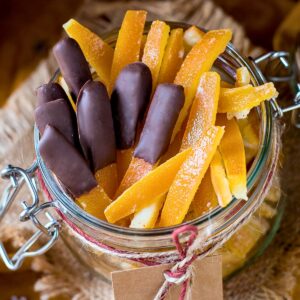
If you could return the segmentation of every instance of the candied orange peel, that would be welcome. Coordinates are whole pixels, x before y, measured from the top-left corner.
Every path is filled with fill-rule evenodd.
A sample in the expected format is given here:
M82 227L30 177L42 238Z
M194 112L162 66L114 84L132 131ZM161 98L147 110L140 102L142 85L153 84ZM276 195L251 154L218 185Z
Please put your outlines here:
M193 145L200 139L202 134L206 132L209 128L215 124L216 116L217 112L219 95L220 89L220 76L215 72L206 72L201 76L199 84L197 90L195 98L192 105L187 124L182 141L181 149L184 149Z
M194 26L189 27L184 33L183 39L184 41L184 46L187 52L190 51L193 46L200 41L203 36L204 36L205 32L193 25Z
M173 82L178 71L182 63L184 55L183 38L183 28L172 29L167 44L163 58L158 78L158 83L169 83Z
M227 206L231 201L232 200L232 196L229 185L229 182L227 178L221 155L218 150L217 150L212 160L210 165L210 169L211 181L220 206L223 207Z
M97 35L82 25L74 19L71 19L63 25L63 27L69 36L77 41L86 58L89 63L95 70L101 81L107 86L108 86L110 78L110 74L112 62L114 51L112 47L105 42Z
M104 190L108 196L112 199L116 191L118 184L118 178L117 167L116 163L113 163L99 170L95 173L95 177L98 183Z
M232 36L232 32L228 29L221 29L219 30L214 30L207 32L199 42L195 44L184 60L175 78L174 83L183 86L185 91L185 102L179 116L173 132L172 141L179 131L188 113L197 89L198 82L202 74L210 70L214 62L217 58L225 49Z
M128 10L126 13L121 26L115 48L112 65L110 79L110 92L112 89L116 79L120 71L127 65L139 61L140 56L140 52L143 35L144 26L146 18L147 12L142 10Z
M208 130L193 148L193 151L188 156L179 169L170 188L164 205L161 214L160 225L161 227L179 224L183 221L189 209L191 203L204 176L208 168L210 163L224 132L224 128L213 126Z
M250 74L247 68L245 67L241 67L236 70L236 79L235 86L238 87L244 86L248 84L250 84L250 80L251 80Z
M150 172L130 187L126 191L107 207L104 213L109 222L114 223L152 204L154 200L166 193L170 187L178 170L189 154L193 150L189 148L173 157Z
M170 28L165 22L159 21L153 21L149 32L147 38L143 53L142 62L146 64L149 68L151 72L152 76L152 80L153 90L155 89L158 78L159 73L166 47L169 35Z
M224 164L231 192L237 199L242 199L247 200L247 174L246 165L245 150L241 133L235 119L228 120L225 115L219 115L217 120L217 124L225 127L225 133L220 143L219 148Z
M80 196L80 197L76 198L76 203L88 213L99 219L106 220L104 213L105 208L111 203L111 199L107 195L102 187L98 185L98 186L93 189L87 193Z
M221 88L218 109L218 113L238 113L246 110L248 111L254 107L259 105L262 102L278 96L278 93L275 88L273 83L265 83L265 84L255 87L251 85L246 85L241 87L231 88ZM244 117L248 116L246 114Z

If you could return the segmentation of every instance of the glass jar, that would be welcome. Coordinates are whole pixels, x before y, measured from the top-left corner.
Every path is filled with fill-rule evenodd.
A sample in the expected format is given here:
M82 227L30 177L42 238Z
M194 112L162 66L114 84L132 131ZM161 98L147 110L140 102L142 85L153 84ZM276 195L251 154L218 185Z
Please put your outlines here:
M48 250L60 235L76 256L85 264L102 275L108 280L112 271L159 263L167 259L171 262L175 261L178 257L172 238L172 231L183 225L148 230L125 228L96 219L77 206L43 162L38 149L39 133L35 127L34 138L36 160L33 166L26 170L15 167L9 166L2 172L2 177L12 179L12 184L7 189L0 211L0 218L4 216L10 204L15 198L19 185L26 183L32 195L32 203L26 204L20 217L21 221L32 220L38 229L37 233L21 248L13 258L9 258L4 248L0 244L0 255L10 269L17 269L26 257L41 254ZM219 247L221 240L235 233L220 250L223 255L224 276L227 276L241 267L259 250L265 249L275 233L281 217L283 205L278 204L280 196L280 186L277 172L281 140L281 131L277 118L282 112L275 100L263 102L254 112L257 118L259 127L259 143L258 152L247 174L248 201L235 199L225 208L217 207L196 219L186 222L197 227L198 232L205 236L205 241L202 252ZM242 66L246 66L251 75L251 83L255 86L265 83L264 78L254 60L243 58L230 43L224 53L217 60L213 67L228 81L234 81L235 70ZM49 201L39 206L38 201L38 188L34 179L38 173L40 186L44 194ZM31 251L30 247L44 234L48 235L48 242L37 250ZM114 46L117 36L117 30L106 36L106 41ZM43 222L38 215L47 210L48 223ZM189 28L187 24L170 23L172 28L182 27L184 29ZM140 260L137 256L144 257L153 255L157 257ZM58 221L53 217L53 207ZM57 80L57 73L52 80ZM182 236L183 241L188 237Z

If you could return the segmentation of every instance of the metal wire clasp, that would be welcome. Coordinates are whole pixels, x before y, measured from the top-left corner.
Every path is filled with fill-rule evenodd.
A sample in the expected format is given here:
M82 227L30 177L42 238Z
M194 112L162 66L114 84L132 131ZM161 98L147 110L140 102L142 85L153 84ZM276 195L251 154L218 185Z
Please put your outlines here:
M13 270L20 268L25 258L37 256L43 254L52 247L59 237L60 223L51 214L48 209L54 206L53 202L47 202L39 205L39 200L38 191L35 179L35 172L37 169L36 161L30 168L24 169L10 165L9 165L1 171L1 178L11 181L5 190L1 199L0 206L0 222L2 220L24 184L26 184L31 196L31 203L27 203L26 201L22 201L23 210L20 215L20 221L24 222L30 220L31 220L37 229L38 229L24 245L10 258L2 242L0 240L0 255L8 269ZM45 244L34 250L29 250L37 243L41 236L47 236L47 241ZM44 217L42 222L43 215Z
M292 111L291 122L298 128L300 128L299 112L300 106L300 84L298 81L298 73L299 71L296 64L294 62L292 56L289 52L281 51L273 51L262 55L254 59L249 58L253 65L260 74L262 78L266 77L267 81L271 81L275 83L289 83L291 86L294 93L294 96L292 100L292 104L285 107L281 107L276 99L271 99L271 104L273 109L275 113L275 117L281 117L287 112ZM260 70L263 69L263 75Z

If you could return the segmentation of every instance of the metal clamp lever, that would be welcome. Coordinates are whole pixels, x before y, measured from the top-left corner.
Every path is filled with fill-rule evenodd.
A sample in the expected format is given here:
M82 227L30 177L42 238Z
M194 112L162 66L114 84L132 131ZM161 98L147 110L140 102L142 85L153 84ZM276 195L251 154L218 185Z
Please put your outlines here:
M50 208L55 206L52 202L47 202L39 205L39 200L37 186L35 180L35 172L37 168L37 164L35 162L30 168L24 169L10 165L3 169L1 173L2 179L10 180L10 184L5 190L1 199L0 206L0 221L2 220L24 184L26 184L32 199L32 203L28 204L25 200L22 203L23 210L20 215L20 221L24 222L30 220L31 220L37 229L38 229L24 245L10 258L2 242L0 240L0 256L9 270L16 270L20 268L25 258L37 256L43 254L52 247L59 237L60 225L59 221L54 218L48 210ZM47 236L48 238L47 242L42 246L35 250L30 251L31 247L43 236ZM44 224L38 217L42 212L48 221Z

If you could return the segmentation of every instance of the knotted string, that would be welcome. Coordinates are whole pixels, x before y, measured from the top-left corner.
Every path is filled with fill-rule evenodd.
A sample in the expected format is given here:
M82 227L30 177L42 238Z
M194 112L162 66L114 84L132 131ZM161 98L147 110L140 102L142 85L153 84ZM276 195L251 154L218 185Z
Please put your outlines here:
M198 231L196 226L191 225L185 225L173 231L172 237L180 258L181 260L173 266L170 270L166 270L164 273L165 280L155 297L154 300L164 300L169 290L174 284L178 285L182 284L181 291L179 296L179 300L184 300L192 274L191 270L191 266L194 261L197 257L193 250L194 247L192 247L196 239ZM190 234L186 243L182 244L179 239L182 234Z

